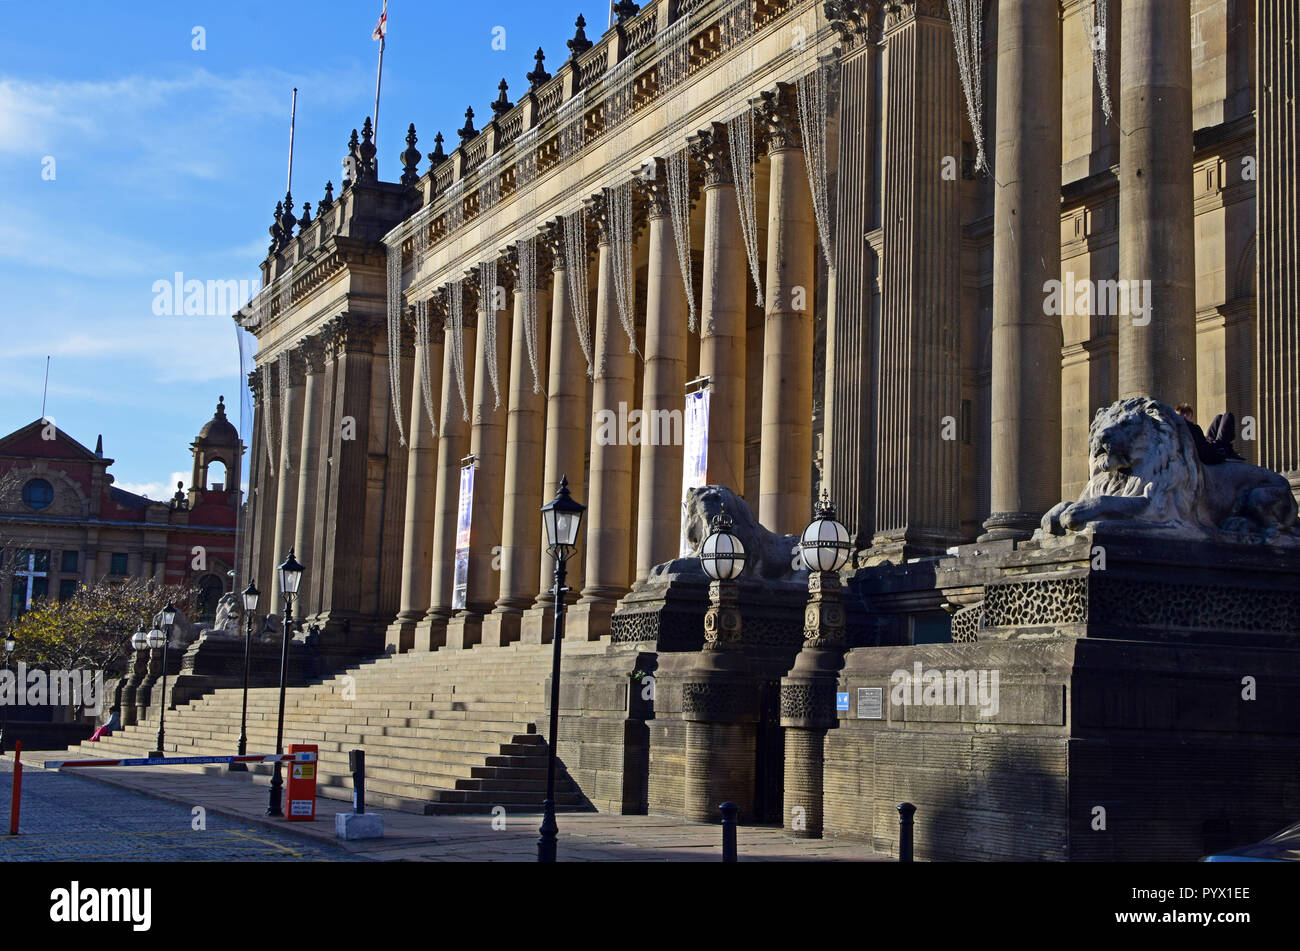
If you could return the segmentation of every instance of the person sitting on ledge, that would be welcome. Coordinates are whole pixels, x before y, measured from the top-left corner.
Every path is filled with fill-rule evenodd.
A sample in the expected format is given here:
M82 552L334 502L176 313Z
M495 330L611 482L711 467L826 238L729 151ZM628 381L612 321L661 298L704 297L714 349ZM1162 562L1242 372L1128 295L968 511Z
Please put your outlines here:
M1201 462L1207 465L1215 465L1230 459L1239 460L1243 458L1235 450L1233 446L1235 435L1235 417L1231 412L1223 413L1216 416L1212 422L1208 437L1194 421L1193 407L1188 403L1180 403L1175 409L1185 420L1191 433Z

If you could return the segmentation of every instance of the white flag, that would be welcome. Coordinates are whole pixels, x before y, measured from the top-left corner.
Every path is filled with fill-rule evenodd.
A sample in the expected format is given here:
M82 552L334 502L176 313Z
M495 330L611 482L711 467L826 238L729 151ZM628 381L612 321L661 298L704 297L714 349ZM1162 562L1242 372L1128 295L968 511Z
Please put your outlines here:
M381 41L386 37L387 21L387 0L384 0L383 9L381 16L372 34L372 40Z

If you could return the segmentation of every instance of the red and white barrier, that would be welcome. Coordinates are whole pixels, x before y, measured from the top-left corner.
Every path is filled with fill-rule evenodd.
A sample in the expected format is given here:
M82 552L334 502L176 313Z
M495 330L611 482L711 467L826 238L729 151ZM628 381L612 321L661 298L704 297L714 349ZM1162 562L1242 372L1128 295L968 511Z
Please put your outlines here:
M43 764L46 769L107 767L186 765L222 765L236 763L252 764L299 763L316 762L317 752L297 752L285 754L257 754L226 756L205 756L81 760L59 761L47 761Z

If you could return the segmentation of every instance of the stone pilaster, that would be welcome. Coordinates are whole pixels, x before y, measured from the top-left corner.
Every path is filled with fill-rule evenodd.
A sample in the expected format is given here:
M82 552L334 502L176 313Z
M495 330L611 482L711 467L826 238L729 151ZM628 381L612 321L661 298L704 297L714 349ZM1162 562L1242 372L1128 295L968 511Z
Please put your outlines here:
M798 533L807 523L811 509L814 311L816 283L816 236L812 197L808 183L793 85L779 84L775 91L765 92L755 103L767 141L770 169L763 361L759 520L766 528L779 533Z
M1119 187L1119 281L1142 281L1144 313L1120 314L1118 328L1119 398L1145 394L1173 405L1194 399L1196 390L1195 263L1192 171L1193 149L1190 0L1125 0L1119 32L1120 101L1119 114L1124 132L1120 137Z
M558 489L561 478L567 477L571 494L582 502L586 496L584 479L587 423L587 381L584 373L585 361L579 340L570 294L571 274L567 271L561 222L549 222L543 230L539 245L547 248L553 268L551 307L543 480L541 491L542 505L550 501ZM551 590L554 567L550 557L541 557L537 596L522 622L521 639L527 643L547 643L551 641L553 620ZM583 540L580 534L575 554L568 562L568 586L576 591L581 589Z
M314 527L318 520L316 493L318 485L323 422L327 415L324 411L325 390L324 386L325 352L323 344L317 336L300 342L298 349L305 377L298 472L297 510L293 544L296 556L301 564L314 564L316 560ZM295 603L295 610L306 616L318 608L318 604L308 599L312 587L304 584Z
M637 511L636 582L645 581L654 566L678 556L680 530L681 475L683 462L684 390L686 380L687 298L678 262L675 235L670 215L667 182L661 162L655 181L644 183L649 199L649 245L640 450Z
M614 281L615 262L604 195L591 201L587 219L598 229L598 289L593 351L594 373L592 391L590 456L586 526L586 571L580 599L569 616L569 631L574 638L594 640L607 633L615 602L628 591L632 519L632 474L633 448L608 419L621 419L620 404L630 413L634 403L634 355L628 352L628 340L619 320Z
M399 613L387 631L386 644L389 651L406 651L414 647L416 627L430 607L434 523L435 519L438 443L435 434L437 420L430 417L425 405L422 380L428 372L434 413L438 412L438 400L442 387L444 333L440 326L435 329L432 324L441 322L431 315L427 346L422 346L417 336L414 349L414 377L410 391L407 480L402 556L401 601Z
M1060 154L1062 133L1061 92L1062 55L1059 12L1054 4L1030 4L1001 0L998 23L997 126L994 164L993 311L991 387L991 514L985 523L986 539L1029 537L1045 511L1060 500L1061 392L1063 330L1060 315L1047 314L1045 286L1061 277L1060 164L1043 158Z
M960 253L959 181L946 180L939 172L947 155L960 154L963 100L945 5L935 0L890 6L885 19L886 72L882 292L879 357L875 372L878 394L874 537L869 559L899 561L908 557L940 554L959 540L960 431Z
M279 430L279 452L277 458L278 479L272 552L276 558L283 559L287 554L296 532L297 498L300 481L296 468L299 462L302 436L304 375L301 360L291 348L280 358L289 360L288 386L281 389L279 414L276 423ZM282 608L279 572L273 570L269 604L277 614ZM279 367L272 363L272 371L278 375Z
M1257 4L1256 76L1258 164L1259 172L1257 189L1258 245L1256 253L1258 313L1257 336L1259 403L1258 408L1260 464L1288 475L1294 493L1300 498L1300 323L1300 219L1295 215L1300 192L1296 169L1300 167L1300 125L1297 121L1296 105L1300 92L1295 66L1296 49L1300 44L1300 0L1275 0Z
M498 568L501 551L507 429L507 407L498 405L489 374L493 355L488 352L489 322L494 322L498 334L495 357L497 379L503 383L508 378L510 333L509 321L496 311L497 288L481 285L483 273L479 270L479 333L477 337L471 417L470 455L476 468L471 506L471 531L465 607L454 614L448 625L446 647L467 648L481 642L483 617L495 607L500 581Z
M701 308L699 375L710 379L710 395L707 448L707 484L726 485L738 494L744 494L745 403L746 399L746 335L747 301L751 292L726 127L718 122L690 138L692 156L704 169L704 261Z
M501 645L520 640L523 611L532 605L542 559L543 537L540 508L544 501L544 482L546 414L545 380L550 303L544 278L550 258L543 243L534 241L535 270L537 276L535 352L540 385L535 387L526 320L526 295L516 279L513 297L514 315L510 348L508 421L505 460L504 508L502 522L499 593L495 608L484 622L483 643Z

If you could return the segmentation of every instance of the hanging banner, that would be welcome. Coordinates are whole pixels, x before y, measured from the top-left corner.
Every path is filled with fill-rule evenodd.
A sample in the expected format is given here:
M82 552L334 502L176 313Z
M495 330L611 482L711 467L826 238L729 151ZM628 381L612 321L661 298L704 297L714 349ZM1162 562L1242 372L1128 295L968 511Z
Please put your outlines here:
M691 489L705 485L707 478L708 432L710 390L706 387L687 395L685 407L684 448L682 492L682 526L680 538L680 557L687 557L692 553L686 536L685 523L687 496Z
M466 609L472 505L475 466L471 464L461 468L460 480L456 542L454 583L451 607L456 610Z

